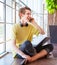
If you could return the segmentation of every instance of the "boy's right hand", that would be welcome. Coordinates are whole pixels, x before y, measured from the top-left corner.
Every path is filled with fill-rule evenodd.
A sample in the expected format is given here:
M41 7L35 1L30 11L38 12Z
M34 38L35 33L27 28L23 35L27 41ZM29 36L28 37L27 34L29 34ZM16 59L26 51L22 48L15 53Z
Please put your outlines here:
M26 59L26 61L30 62L31 61L31 57L28 55L23 55L25 56L21 56Z

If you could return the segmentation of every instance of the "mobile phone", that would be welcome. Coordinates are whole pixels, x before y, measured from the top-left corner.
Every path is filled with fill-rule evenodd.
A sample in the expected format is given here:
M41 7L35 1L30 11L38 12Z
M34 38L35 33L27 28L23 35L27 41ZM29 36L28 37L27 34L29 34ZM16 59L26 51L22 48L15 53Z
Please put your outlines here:
M32 18L28 21L33 22L31 21L35 19L33 18Z

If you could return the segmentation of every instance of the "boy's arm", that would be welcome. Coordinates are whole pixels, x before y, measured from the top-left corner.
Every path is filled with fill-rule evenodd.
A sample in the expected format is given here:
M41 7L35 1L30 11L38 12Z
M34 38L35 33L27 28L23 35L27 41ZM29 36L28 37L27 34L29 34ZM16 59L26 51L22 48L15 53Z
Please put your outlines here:
M34 18L32 18L31 21L32 24L39 30L40 34L44 35L45 33L43 29L35 22Z
M24 58L28 60L32 59L31 58L31 57L23 53L16 45L16 40L12 40L12 45L13 51L14 49L16 53L17 53Z

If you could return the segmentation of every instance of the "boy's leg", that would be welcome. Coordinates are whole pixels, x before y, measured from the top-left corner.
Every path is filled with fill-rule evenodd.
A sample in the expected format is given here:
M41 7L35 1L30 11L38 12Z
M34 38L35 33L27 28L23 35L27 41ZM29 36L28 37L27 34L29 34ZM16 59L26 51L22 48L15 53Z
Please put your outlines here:
M53 50L53 45L52 44L48 44L43 46L41 45L39 45L35 47L36 51L39 52L44 49L49 53L50 52Z
M31 43L31 42L27 40L28 41L26 41L21 45L19 49L25 53L26 54L32 56L35 54L34 48Z
M21 45L19 49L23 52L28 55L33 56L35 53L34 47L32 46L31 42L27 40L28 41L26 41ZM16 54L16 57L21 58L23 58L18 54Z
M53 45L52 44L48 44L44 46L42 46L40 45L36 47L35 48L37 52L38 59L44 57L46 57L53 49Z

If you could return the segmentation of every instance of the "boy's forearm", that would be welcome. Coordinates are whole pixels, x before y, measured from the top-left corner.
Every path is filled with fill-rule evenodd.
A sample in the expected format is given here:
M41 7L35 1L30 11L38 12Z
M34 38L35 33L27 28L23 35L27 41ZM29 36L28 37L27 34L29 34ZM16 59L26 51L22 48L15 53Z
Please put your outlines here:
M44 30L34 21L36 20L32 20L32 22L31 23L39 30L40 34L45 34Z
M24 58L26 57L26 53L25 55L19 48L15 47L14 48L16 53L17 53Z
M14 51L20 55L20 56L25 57L26 55L16 46L15 41L12 43L13 50L16 50Z

